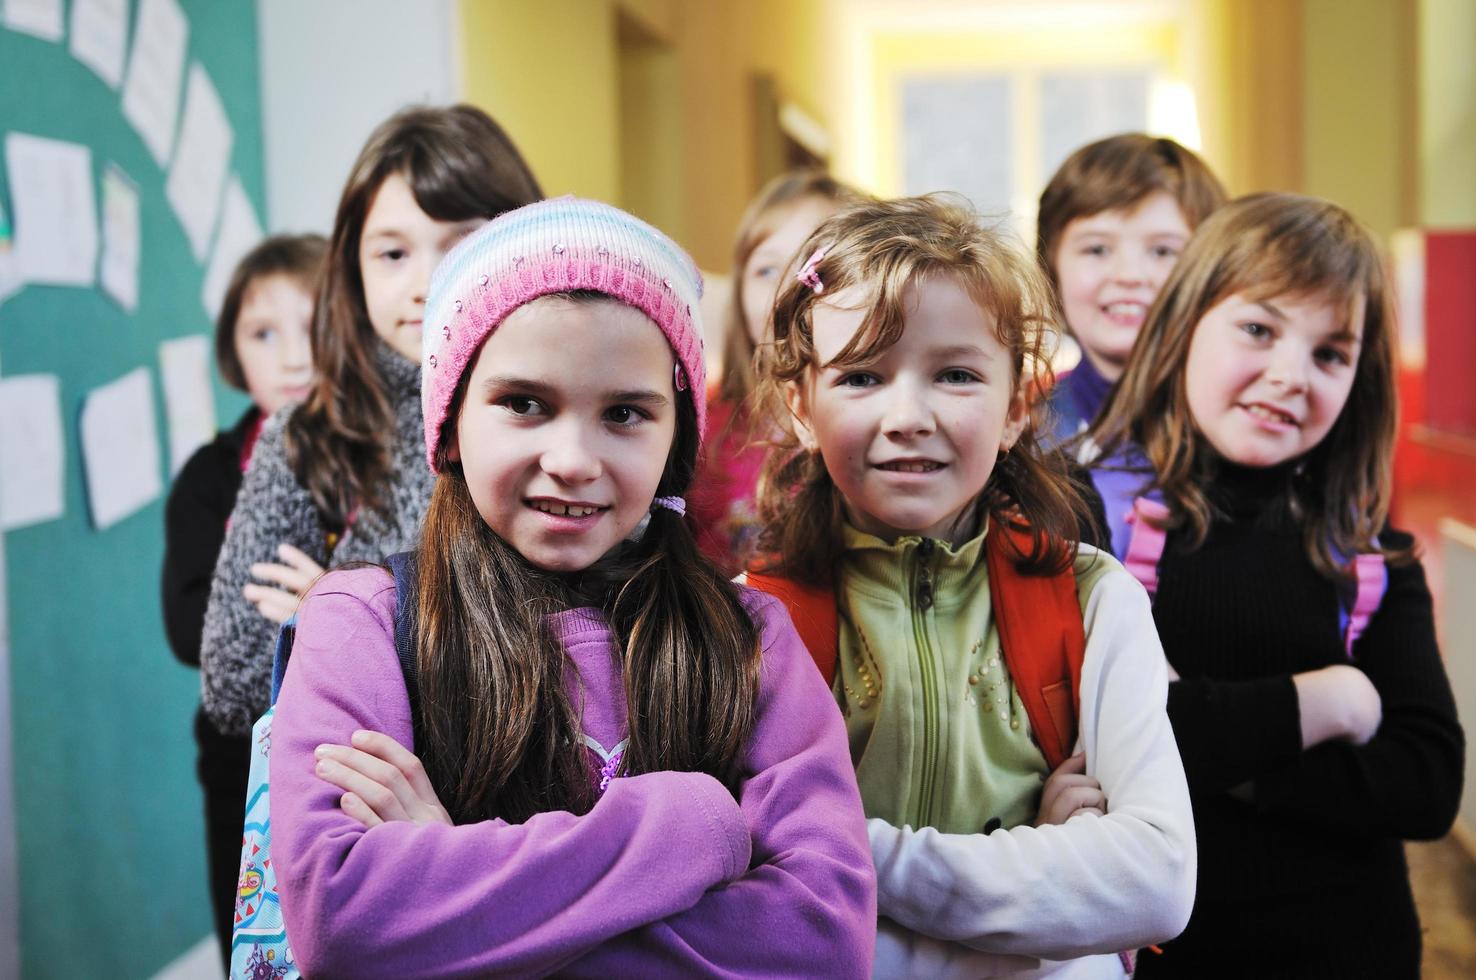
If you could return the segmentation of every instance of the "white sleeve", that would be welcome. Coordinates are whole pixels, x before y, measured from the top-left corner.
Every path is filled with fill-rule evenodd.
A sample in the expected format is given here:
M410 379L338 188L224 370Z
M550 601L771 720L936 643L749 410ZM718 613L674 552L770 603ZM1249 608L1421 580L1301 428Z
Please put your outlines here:
M879 913L916 932L986 951L1056 960L1140 947L1173 938L1185 927L1193 904L1196 872L1196 844L1185 776L1166 710L1166 665L1145 592L1113 559L1090 595L1084 610L1086 645L1081 686L1078 751L1086 752L1087 772L1099 781L1108 800L1107 815L1079 814L1063 825L1017 827L988 834L944 834L928 827L917 831L872 818L867 825L878 875Z
M993 977L1017 976L1039 969L1041 961L1033 957L985 952L915 932L883 917L878 920L873 976L879 980L892 978L925 977L935 980L976 980Z

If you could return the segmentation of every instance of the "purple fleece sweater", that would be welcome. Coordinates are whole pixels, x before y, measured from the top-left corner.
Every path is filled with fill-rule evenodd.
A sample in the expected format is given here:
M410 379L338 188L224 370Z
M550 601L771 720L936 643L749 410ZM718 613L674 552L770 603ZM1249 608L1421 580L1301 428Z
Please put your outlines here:
M357 728L383 731L409 747L412 737L408 700L393 642L394 585L380 568L333 572L316 586L300 610L297 637L274 717L271 762L273 845L284 917L297 964L307 977L429 977L507 975L630 976L867 976L870 971L876 920L875 880L863 814L841 718L784 609L771 598L747 592L744 600L762 631L763 656L757 722L743 761L746 774L737 800L705 773L661 772L615 779L588 815L546 811L519 825L496 820L454 827L397 822L367 829L338 809L339 790L314 776L313 748L324 742L345 743ZM586 739L612 751L624 737L625 709L617 653L602 613L582 608L557 616L555 630L578 671Z

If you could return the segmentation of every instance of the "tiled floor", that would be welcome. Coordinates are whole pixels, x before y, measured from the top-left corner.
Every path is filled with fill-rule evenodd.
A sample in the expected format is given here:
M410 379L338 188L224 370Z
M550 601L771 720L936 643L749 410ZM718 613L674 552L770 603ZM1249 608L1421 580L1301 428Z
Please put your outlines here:
M1424 977L1428 980L1468 980L1476 976L1476 860L1452 837L1429 843L1411 843L1405 846L1412 882L1424 932Z

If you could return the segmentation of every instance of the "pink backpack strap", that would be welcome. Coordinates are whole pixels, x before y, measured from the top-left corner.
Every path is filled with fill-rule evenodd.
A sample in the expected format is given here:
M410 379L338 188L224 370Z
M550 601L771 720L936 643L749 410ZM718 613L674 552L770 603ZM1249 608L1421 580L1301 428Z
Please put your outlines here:
M1133 501L1132 510L1125 518L1131 527L1129 540L1123 556L1123 565L1143 586L1151 597L1156 594L1158 583L1158 564L1165 546L1166 530L1161 526L1167 522L1171 512L1165 504L1143 497L1138 497Z
M1345 651L1350 658L1354 644L1364 631L1380 605L1387 583L1387 573L1384 556L1378 552L1357 554L1349 564L1356 579L1356 590L1344 631Z

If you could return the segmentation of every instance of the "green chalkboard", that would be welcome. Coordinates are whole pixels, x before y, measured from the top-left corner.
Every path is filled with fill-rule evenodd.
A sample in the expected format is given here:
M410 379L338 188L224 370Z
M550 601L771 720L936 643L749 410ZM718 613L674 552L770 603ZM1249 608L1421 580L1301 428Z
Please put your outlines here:
M0 375L55 374L60 380L66 459L65 514L58 519L8 532L3 543L11 634L10 659L22 974L27 977L149 977L210 933L200 796L195 777L191 717L198 700L198 674L174 662L164 639L157 587L162 548L163 496L104 531L89 519L78 424L82 403L89 391L142 366L150 372L163 480L168 485L168 437L159 365L160 342L211 330L201 299L205 259L197 262L165 193L166 175L122 113L120 94L72 56L67 38L55 43L0 27L0 133L21 132L90 146L95 180L112 162L139 186L141 251L137 312L128 314L99 288L27 287L0 306ZM234 136L230 165L260 217L264 212L256 4L239 0L179 0L188 24L186 67L198 62L218 90ZM245 408L244 398L215 384L217 419L227 425ZM4 164L0 156L0 199L15 219ZM130 51L140 3L128 0Z

